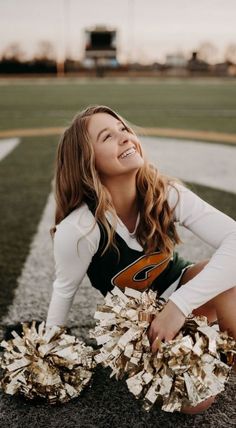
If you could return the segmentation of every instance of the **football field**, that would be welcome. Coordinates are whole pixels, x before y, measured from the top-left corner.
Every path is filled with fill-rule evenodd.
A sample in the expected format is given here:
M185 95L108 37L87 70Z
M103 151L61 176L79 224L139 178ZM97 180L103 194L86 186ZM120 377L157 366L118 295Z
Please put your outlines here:
M57 128L53 135L47 134L21 137L12 151L0 161L0 337L8 323L19 320L36 318L41 320L45 317L53 276L52 246L49 237L49 229L52 225L53 214L50 196L56 148L60 131L69 124L73 116L81 109L93 104L105 104L115 109L134 125L146 128L159 128L209 132L236 136L236 82L232 80L150 80L81 80L75 79L55 80L51 79L25 80L0 80L0 149L2 131L27 130ZM2 413L0 419L3 427L59 426L68 427L149 427L195 427L200 424L204 427L232 427L236 425L235 412L235 377L231 377L228 387L228 394L224 393L221 400L204 415L190 416L166 414L154 408L149 415L140 409L140 404L128 394L125 382L118 383L105 372L98 368L91 388L80 398L59 408L53 408L41 403L27 403L19 398L0 395ZM185 171L181 178L197 193L214 206L236 219L236 185L233 180L233 165L236 160L236 144L209 144L185 141L186 146L179 140L159 139L145 140L150 155L158 163L162 156L170 175L175 159L167 163L176 149L176 160ZM93 289L88 292L85 284L70 317L70 326L86 340L89 328L93 325L92 313L95 305L88 298L93 299ZM191 154L201 166L194 171L194 165L187 168ZM86 315L79 320L79 332L77 311L80 306L84 306ZM229 170L227 185L222 185ZM20 299L21 288L25 294L21 303ZM214 164L214 152L219 161ZM182 173L173 169L173 175ZM222 136L221 143L227 143ZM171 154L165 159L169 149Z
M170 80L161 79L155 80L149 79L145 80L125 79L110 80L102 79L98 80L74 79L67 79L9 80L0 81L1 96L0 101L0 130L22 128L37 128L53 126L66 126L70 121L75 113L88 105L95 104L105 104L115 109L128 120L136 125L147 127L175 128L236 133L236 84L235 80L174 79Z

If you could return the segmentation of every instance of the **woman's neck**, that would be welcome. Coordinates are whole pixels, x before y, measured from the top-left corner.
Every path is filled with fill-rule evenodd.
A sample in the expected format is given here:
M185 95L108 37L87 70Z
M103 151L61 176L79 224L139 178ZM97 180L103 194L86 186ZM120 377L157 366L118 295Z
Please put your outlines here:
M107 188L112 197L112 201L118 216L125 224L130 221L132 223L137 220L138 210L138 201L136 183L136 177L134 177L127 179L127 176L125 176L115 180L109 180L109 182L104 184Z

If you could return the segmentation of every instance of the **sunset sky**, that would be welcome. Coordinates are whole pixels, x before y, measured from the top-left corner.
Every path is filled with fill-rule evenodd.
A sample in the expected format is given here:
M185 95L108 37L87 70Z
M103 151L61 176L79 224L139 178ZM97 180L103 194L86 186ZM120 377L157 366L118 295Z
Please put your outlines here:
M232 43L236 44L236 0L40 0L0 0L0 55L9 44L18 42L27 58L32 55L39 49L39 42L48 40L53 44L57 57L63 57L65 51L77 59L83 59L84 40L83 33L84 28L104 24L118 29L118 58L121 62L128 60L145 62L154 61L163 61L167 53L183 52L186 56L193 50L197 49L201 43L210 42L218 48L214 58L219 61L224 59L224 51L226 46Z

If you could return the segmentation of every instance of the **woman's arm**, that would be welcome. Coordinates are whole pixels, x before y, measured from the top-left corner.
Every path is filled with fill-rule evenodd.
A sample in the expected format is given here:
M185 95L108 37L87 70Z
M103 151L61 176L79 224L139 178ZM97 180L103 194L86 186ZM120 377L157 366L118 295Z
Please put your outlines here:
M236 285L236 265L235 261L236 251L236 222L231 218L210 205L190 190L181 185L177 184L180 195L180 199L175 210L175 220L188 229L201 239L216 249L209 262L201 272L188 282L186 286L180 288L171 295L170 299L183 313L186 317L194 309L202 305L224 291L231 288ZM170 204L172 206L176 198L176 191L172 187L169 194Z
M155 318L152 322L148 332L148 336L152 347L152 351L156 352L159 343L154 340L158 337L159 340L171 340L178 332L182 326L187 315L194 309L202 305L224 291L231 288L236 285L236 265L235 261L236 249L236 222L232 219L207 203L200 198L190 190L181 185L177 184L178 189L180 194L180 198L174 212L175 220L188 229L204 241L215 248L215 252L204 269L186 284L174 292L170 297L165 307ZM177 191L171 187L168 197L169 205L174 208L177 199Z
M87 271L89 265L93 256L97 250L99 243L100 235L99 228L96 226L92 232L85 237L83 236L85 231L80 229L79 226L64 220L57 228L54 239L54 250L55 270L56 278L53 284L53 289L46 322L46 328L55 325L65 326L66 324L69 312L79 285L82 281Z

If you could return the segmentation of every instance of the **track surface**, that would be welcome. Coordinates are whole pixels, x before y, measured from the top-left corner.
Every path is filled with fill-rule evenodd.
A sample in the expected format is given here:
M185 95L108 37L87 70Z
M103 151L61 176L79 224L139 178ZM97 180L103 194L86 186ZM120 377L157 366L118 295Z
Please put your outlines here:
M216 142L224 142L230 144L236 144L236 134L212 132L208 131L196 131L180 129L165 128L151 127L138 127L134 126L135 130L142 135L149 136L155 136L176 138L180 138L195 139ZM46 128L32 128L24 129L6 130L0 131L0 138L28 137L35 136L60 135L65 129L61 127L48 127Z

